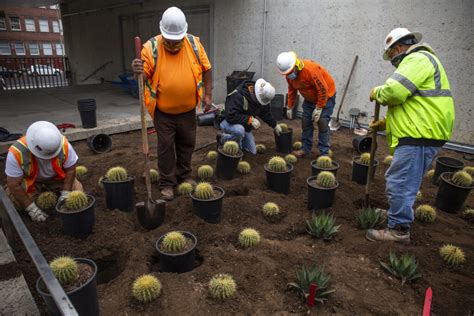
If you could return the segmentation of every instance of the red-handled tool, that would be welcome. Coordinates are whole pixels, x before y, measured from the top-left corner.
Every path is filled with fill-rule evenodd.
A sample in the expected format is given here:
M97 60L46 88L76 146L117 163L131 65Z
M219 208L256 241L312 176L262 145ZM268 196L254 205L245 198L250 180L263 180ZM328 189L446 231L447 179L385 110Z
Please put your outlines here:
M423 311L423 316L430 316L431 314L432 294L433 296L431 287L430 287L426 290L425 297Z
M307 303L310 308L314 306L315 298L317 287L318 286L314 283L311 283L310 286L310 292L308 297L308 301Z

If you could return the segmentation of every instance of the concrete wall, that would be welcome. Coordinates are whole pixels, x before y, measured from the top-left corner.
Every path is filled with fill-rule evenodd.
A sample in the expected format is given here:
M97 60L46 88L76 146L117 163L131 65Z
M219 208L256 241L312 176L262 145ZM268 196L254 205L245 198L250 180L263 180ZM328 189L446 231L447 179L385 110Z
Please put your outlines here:
M314 59L326 67L336 79L339 102L355 55L360 55L340 117L347 119L348 108L357 107L372 113L374 108L367 99L372 86L381 84L395 69L381 58L384 38L393 27L403 26L422 32L425 40L432 45L447 71L455 100L457 116L453 141L474 145L474 125L470 123L473 117L471 101L473 94L473 63L472 49L474 41L472 17L474 1L468 0L300 0L267 0L267 18L264 52L263 74L261 73L264 0L182 0L178 1L145 1L143 5L138 5L63 18L68 54L77 77L81 78L107 60L114 61L99 75L113 81L121 71L119 15L155 10L161 10L171 5L186 7L210 4L214 13L213 33L214 100L221 103L225 98L225 76L235 69L245 69L252 60L252 71L256 71L256 77L263 76L275 85L278 93L286 93L286 81L276 71L275 60L280 51L295 50L301 57ZM63 14L99 7L94 0L72 1L63 7ZM100 1L100 7L111 5L118 1Z

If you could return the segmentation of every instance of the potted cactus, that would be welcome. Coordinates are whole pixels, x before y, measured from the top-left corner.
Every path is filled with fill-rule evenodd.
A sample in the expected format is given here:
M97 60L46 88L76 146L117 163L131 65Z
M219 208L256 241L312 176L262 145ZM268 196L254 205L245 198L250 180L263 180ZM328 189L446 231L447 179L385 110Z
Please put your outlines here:
M206 221L210 223L220 223L220 215L222 210L222 206L223 198L226 192L220 187L214 186L207 182L200 182L190 194L192 199L193 207L195 214Z
M243 153L239 147L238 143L234 141L226 141L223 146L218 148L218 154L216 166L216 175L217 177L225 180L229 180L233 179L239 162L243 155Z
M290 179L291 173L293 169L293 165L287 163L284 158L277 156L270 158L268 163L264 167L266 173L266 177L267 185L269 189L278 193L288 194L290 187Z
M457 159L450 157L439 157L439 156L435 158L435 165L434 174L432 178L431 179L432 183L436 185L439 185L440 181L440 177L442 173L447 172L455 173L457 171L462 170L465 166L463 162Z
M97 266L93 260L82 258L59 257L50 262L50 267L53 273L61 285L79 315L99 315L99 306L96 286ZM47 289L41 277L37 279L36 288L39 293L45 302L47 310L49 315L60 315L55 302Z
M311 162L312 176L316 176L322 171L329 171L333 173L336 175L340 165L331 158L332 157L326 156L321 156Z
M472 178L468 172L460 170L454 173L448 172L442 173L440 177L440 181L435 203L436 207L446 212L455 213L462 208L472 188L474 187Z
M160 237L156 243L156 248L159 254L159 260L160 270L163 272L171 272L182 273L190 271L194 269L195 255L195 248L197 243L197 239L192 233L184 231L172 231Z
M367 177L369 166L370 157L370 153L364 153L359 156L353 158L352 177L352 181L353 181L359 184L364 185L367 183ZM371 178L373 179L375 174L376 167L377 167L379 163L377 159L374 159L374 164L373 166Z
M117 167L110 168L102 180L104 186L106 198L106 205L108 209L118 209L122 211L129 212L134 209L134 177L128 176L127 170L124 168L119 166L115 166Z
M288 154L292 151L292 142L293 130L286 125L288 124L282 123L278 123L281 128L282 131L279 136L275 134L275 140L276 148L277 152Z
M95 221L95 198L91 195L86 194L81 191L73 191L68 194L66 199L56 205L56 210L60 215L61 217L64 234L77 238L85 239L92 231Z
M322 171L316 176L312 176L307 179L308 191L308 199L307 206L308 210L317 210L331 207L333 203L336 189L338 188L339 184L335 176L332 172L328 171Z

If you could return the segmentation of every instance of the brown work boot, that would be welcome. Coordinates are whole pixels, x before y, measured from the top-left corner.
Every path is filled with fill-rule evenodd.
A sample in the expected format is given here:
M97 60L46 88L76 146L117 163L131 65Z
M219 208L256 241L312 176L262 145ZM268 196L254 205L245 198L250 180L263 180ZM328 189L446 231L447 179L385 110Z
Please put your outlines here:
M309 154L307 153L303 150L295 150L297 151L293 151L292 154L298 158L302 158L307 156Z
M194 187L197 185L196 181L191 178L187 178L182 181L190 184Z
M170 187L164 187L161 191L162 198L167 201L170 201L174 199L174 196L173 187L169 186Z
M378 230L376 229L371 229L367 230L366 234L366 238L370 241L389 241L402 242L406 243L410 242L410 235L409 230L394 229L388 228Z

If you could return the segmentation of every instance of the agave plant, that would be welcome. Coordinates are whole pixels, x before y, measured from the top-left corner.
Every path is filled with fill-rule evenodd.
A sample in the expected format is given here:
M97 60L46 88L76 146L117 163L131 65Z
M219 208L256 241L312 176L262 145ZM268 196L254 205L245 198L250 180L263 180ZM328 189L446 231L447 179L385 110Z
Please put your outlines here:
M385 219L380 210L380 209L368 207L367 208L363 208L358 214L357 216L357 220L358 224L361 229L369 229L374 228L379 226L383 223Z
M319 215L313 215L311 220L307 220L307 232L311 235L319 239L328 240L332 238L338 232L341 225L335 226L335 219L333 214L327 214L323 212Z
M381 265L385 270L401 280L401 284L404 285L408 281L412 281L421 277L421 274L417 270L418 264L414 255L405 254L398 258L394 252L390 252L389 257L389 264L383 263L385 262L380 262Z
M306 302L310 292L310 287L312 283L316 284L316 288L315 299L316 302L323 303L331 293L335 292L335 289L330 289L331 276L325 272L323 267L319 268L318 266L314 265L307 267L304 264L301 269L296 270L296 281L288 283L288 287L289 286L298 290L300 297Z

